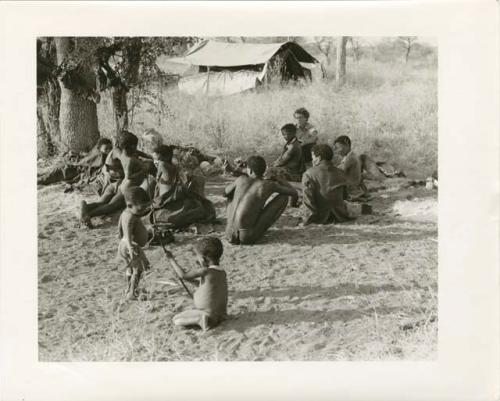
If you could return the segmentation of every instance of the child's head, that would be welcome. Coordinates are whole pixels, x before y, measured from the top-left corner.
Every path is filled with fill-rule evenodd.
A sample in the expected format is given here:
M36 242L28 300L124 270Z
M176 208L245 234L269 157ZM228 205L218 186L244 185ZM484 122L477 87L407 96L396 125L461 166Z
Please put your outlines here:
M107 138L101 137L97 142L96 146L100 153L106 155L110 153L112 149L112 144L111 140Z
M127 207L133 215L142 215L146 212L150 205L150 199L148 195L144 189L139 187L129 187L124 190L123 194Z
M173 148L172 146L164 145L159 145L153 149L153 158L160 161L170 163L172 162L173 152Z
M313 164L317 164L321 161L331 161L333 158L333 151L331 147L329 145L325 144L317 144L312 147L312 158Z
M158 147L163 144L163 140L161 134L157 131L155 129L151 128L152 129L148 129L143 133L142 138L142 146L145 152L147 153Z
M125 130L123 130L120 134L117 143L117 147L123 151L128 155L130 155L134 153L137 149L138 144L138 140L137 136L130 132Z
M206 267L210 265L218 265L223 253L223 246L221 241L216 237L210 236L204 238L200 240L196 243L195 250L199 258L200 263Z
M199 167L199 163L198 159L194 156L188 153L182 157L181 162L181 167L185 170L191 171L194 170Z
M249 157L246 163L247 169L247 174L252 177L257 177L262 178L266 170L266 163L264 159L260 156L252 156L250 157Z
M290 124L286 124L282 127L281 128L281 132L283 136L284 139L288 142L293 139L296 135L296 127L294 124L288 123Z
M338 153L343 156L349 153L351 149L351 141L349 137L344 135L342 135L335 139L334 144L334 152Z
M304 108L300 108L294 111L294 118L295 118L299 127L304 127L308 120L310 115L308 111Z

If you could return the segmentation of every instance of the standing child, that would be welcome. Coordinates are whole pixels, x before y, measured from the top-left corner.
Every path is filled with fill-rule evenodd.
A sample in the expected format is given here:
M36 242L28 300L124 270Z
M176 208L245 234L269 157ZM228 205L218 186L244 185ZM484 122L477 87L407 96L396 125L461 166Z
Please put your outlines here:
M128 285L127 294L127 299L136 299L137 295L137 288L143 271L150 269L149 263L141 247L146 245L148 238L148 233L140 218L147 212L150 205L150 201L146 192L141 187L128 187L123 192L126 204L126 208L121 214L118 225L120 242L118 248L118 255L126 264L126 273Z
M179 277L184 280L199 283L199 285L193 296L195 309L187 310L176 315L173 319L175 325L180 326L189 326L198 325L205 331L217 325L225 319L227 314L228 289L226 272L219 264L223 251L223 246L220 240L215 237L207 237L200 240L197 244L195 248L199 268L186 272L179 266L170 252L167 253L167 257Z

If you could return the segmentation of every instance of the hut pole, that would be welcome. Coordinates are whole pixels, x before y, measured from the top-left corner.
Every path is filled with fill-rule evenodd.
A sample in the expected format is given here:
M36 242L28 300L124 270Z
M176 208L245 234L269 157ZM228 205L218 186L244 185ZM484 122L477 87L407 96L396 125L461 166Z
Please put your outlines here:
M207 97L209 94L209 84L210 70L210 66L207 66Z

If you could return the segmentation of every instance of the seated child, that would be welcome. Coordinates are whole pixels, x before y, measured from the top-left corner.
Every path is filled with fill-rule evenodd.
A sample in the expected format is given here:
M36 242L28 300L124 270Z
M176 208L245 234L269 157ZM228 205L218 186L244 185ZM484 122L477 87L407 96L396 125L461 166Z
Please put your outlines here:
M247 162L247 176L241 176L226 187L224 196L228 197L226 236L231 243L238 244L252 244L259 240L284 211L288 203L288 197L292 197L292 206L297 206L298 195L296 190L285 181L266 180L263 178L266 168L266 161L261 156L251 156ZM274 193L278 194L273 199L267 202Z
M173 146L160 145L153 149L153 156L157 168L155 198L168 192L178 183L179 179L178 168L172 164L173 150Z
M297 129L294 124L286 124L281 129L282 135L286 142L281 155L273 164L273 166L268 173L269 176L280 177L290 181L300 182L303 171L304 173L305 167L302 152L301 144L296 136Z
M340 156L341 159L337 166L340 169L344 172L347 182L347 190L350 195L359 191L360 189L363 190L364 186L362 180L362 172L361 163L356 154L352 151L350 138L344 135L342 135L335 139L334 144L334 153Z
M205 179L204 175L199 166L198 158L190 154L186 154L181 160L180 166L181 170L181 177L186 188L194 192L203 197L205 196L204 192L205 188Z
M138 138L133 134L127 131L123 131L121 135L121 141L118 150L115 154L121 162L124 173L124 178L120 187L123 192L126 188L138 186L141 186L148 175L148 168L138 157L137 152Z
M137 289L142 272L150 268L149 263L142 249L146 244L148 239L148 233L140 218L149 210L150 202L149 198L144 189L137 187L130 187L125 189L123 193L126 204L126 208L121 214L118 225L120 242L118 248L118 255L123 260L126 265L126 274L128 283L127 296L128 299L136 299L137 295Z
M219 266L220 259L223 253L223 246L220 240L215 237L205 237L196 244L195 251L199 268L186 272L178 265L171 253L167 251L167 257L179 277L184 280L197 283L198 287L194 294L193 298L195 309L187 310L180 313L173 317L173 321L176 326L187 326L198 325L205 331L216 326L226 318L227 312L228 293L227 276L223 268Z

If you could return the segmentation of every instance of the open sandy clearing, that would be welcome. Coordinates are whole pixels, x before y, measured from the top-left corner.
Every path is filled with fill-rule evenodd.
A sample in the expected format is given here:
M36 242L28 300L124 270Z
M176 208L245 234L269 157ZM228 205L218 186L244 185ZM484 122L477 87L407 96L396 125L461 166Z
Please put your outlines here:
M437 248L436 193L422 188L401 190L396 180L388 180L373 202L374 215L364 216L354 223L333 226L297 227L301 210L289 208L260 244L253 246L233 246L224 241L225 251L222 263L227 270L230 289L229 307L230 319L207 333L176 328L171 323L172 316L191 304L180 287L167 283L175 281L158 246L145 251L155 269L142 283L145 301L129 302L124 300L125 277L122 269L115 257L117 244L116 217L100 220L98 229L84 230L77 228L76 212L79 200L91 194L63 193L63 184L45 187L38 190L38 288L39 358L44 361L79 360L109 361L234 360L350 360L425 359L437 357ZM227 179L215 178L207 183L207 195L216 205L221 225L199 227L201 232L221 236L224 227L225 203L221 193ZM198 236L189 232L178 234L171 248L180 264L189 266L190 246Z

